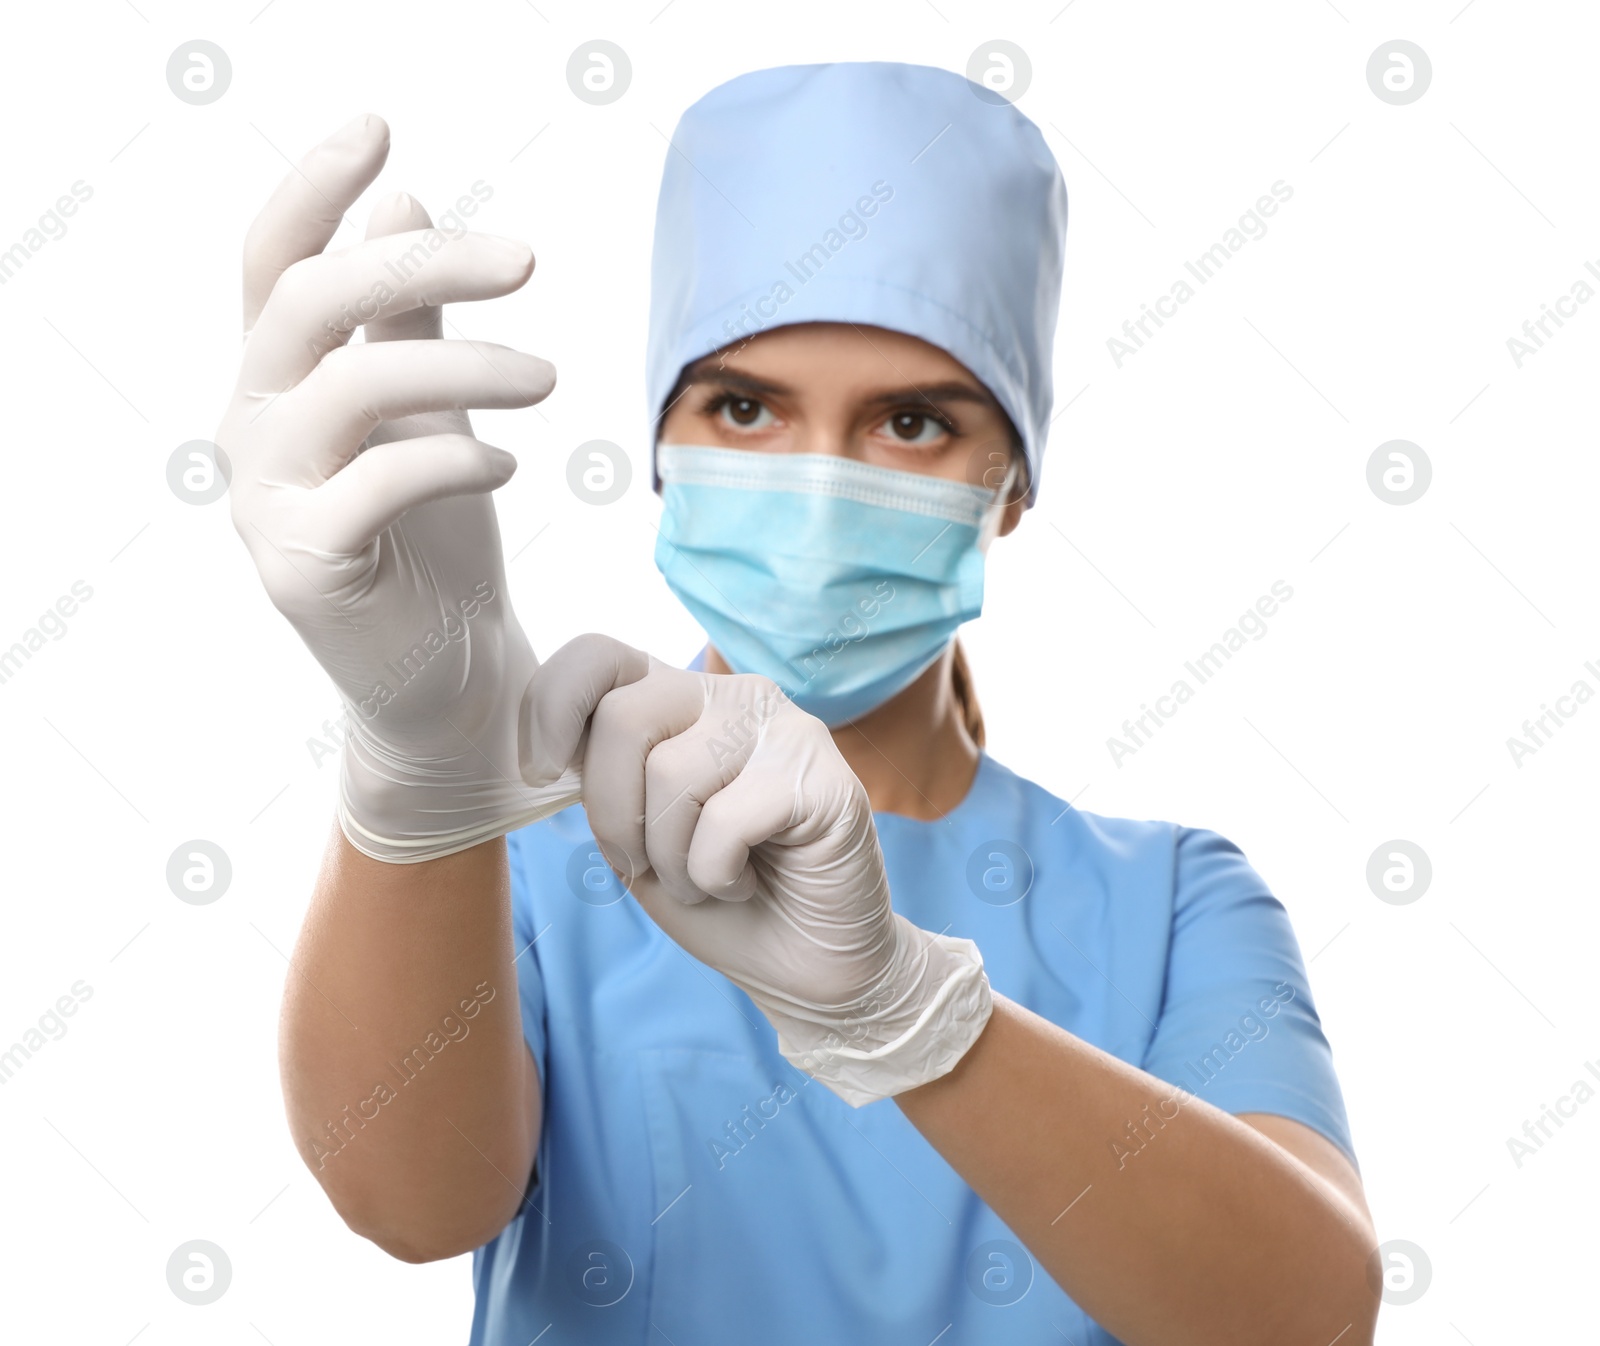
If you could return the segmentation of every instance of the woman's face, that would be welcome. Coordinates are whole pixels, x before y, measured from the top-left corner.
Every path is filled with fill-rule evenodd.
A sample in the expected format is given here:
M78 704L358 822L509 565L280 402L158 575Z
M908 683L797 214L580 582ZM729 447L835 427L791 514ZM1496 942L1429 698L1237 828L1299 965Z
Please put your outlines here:
M903 333L845 323L805 323L772 329L691 364L661 426L660 441L768 452L836 455L888 468L1000 488L1012 459L1014 435L1009 419L988 390L959 362L939 347ZM1016 476L999 532L1008 534L1020 518L1025 484Z

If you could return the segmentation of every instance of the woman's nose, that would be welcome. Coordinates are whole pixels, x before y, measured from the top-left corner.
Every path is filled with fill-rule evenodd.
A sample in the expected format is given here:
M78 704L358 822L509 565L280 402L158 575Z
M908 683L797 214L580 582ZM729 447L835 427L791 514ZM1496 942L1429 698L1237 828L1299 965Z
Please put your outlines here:
M859 458L863 456L863 450L852 426L821 424L801 426L793 437L792 452L850 458Z

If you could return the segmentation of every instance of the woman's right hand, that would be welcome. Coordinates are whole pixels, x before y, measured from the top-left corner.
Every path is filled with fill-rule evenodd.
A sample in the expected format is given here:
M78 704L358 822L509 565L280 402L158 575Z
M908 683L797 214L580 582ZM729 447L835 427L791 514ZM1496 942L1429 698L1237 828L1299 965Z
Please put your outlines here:
M800 709L769 679L752 675L714 675L672 668L610 638L589 634L553 653L531 687L535 744L552 758L580 744L585 811L601 852L642 908L683 950L722 973L744 990L773 1025L784 1057L855 1106L913 1088L949 1071L980 1034L990 1015L991 994L979 951L970 941L922 930L894 911L869 799L823 722Z
M338 687L350 723L343 756L340 821L351 844L379 861L408 862L450 854L546 815L577 797L571 775L539 789L526 785L518 756L518 714L538 662L510 604L491 492L511 477L516 460L473 437L465 408L530 406L549 395L555 372L548 362L501 345L441 338L440 304L513 293L530 278L534 258L524 243L495 236L433 229L419 206L402 197L384 203L363 243L327 251L346 211L380 171L390 146L387 124L367 114L311 150L279 186L249 231L244 256L244 354L233 397L215 439L229 461L232 516L272 600Z

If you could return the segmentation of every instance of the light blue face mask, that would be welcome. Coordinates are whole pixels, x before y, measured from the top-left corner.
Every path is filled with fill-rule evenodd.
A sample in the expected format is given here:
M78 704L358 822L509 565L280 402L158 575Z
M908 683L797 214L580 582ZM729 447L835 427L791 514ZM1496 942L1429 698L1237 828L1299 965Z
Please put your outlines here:
M655 560L664 577L734 671L770 677L799 706L834 727L859 717L906 688L939 657L961 624L978 616L982 608L984 553L999 523L1000 492L832 456L663 444L657 450L664 508Z

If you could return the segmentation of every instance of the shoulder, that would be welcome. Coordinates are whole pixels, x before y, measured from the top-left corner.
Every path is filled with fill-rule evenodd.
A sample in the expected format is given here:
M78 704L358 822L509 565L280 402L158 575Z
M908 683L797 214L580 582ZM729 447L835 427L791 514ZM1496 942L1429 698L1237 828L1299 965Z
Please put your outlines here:
M1002 974L1009 973L1031 1007L1135 1065L1146 1059L1158 1027L1169 1035L1183 1014L1194 1016L1198 1035L1238 1016L1285 981L1298 985L1297 956L1286 914L1237 845L1216 831L1163 819L1117 817L1075 807L1070 801L990 760L983 765L982 794L966 823L987 838L971 841L998 871L1003 861L990 837L1013 837L1028 857L1006 856L1027 875L1027 900L1009 908L1037 957L1071 993L1068 1004L1050 1013L1047 991L1006 964L1004 930L991 918L980 928Z
M980 777L983 793L982 812L991 819L1014 818L1020 841L1037 857L1109 879L1120 874L1147 887L1174 891L1180 865L1194 852L1197 838L1220 836L1161 819L1141 819L1112 816L1080 808L1037 782L1024 778L985 754Z
M1240 846L1217 830L1168 820L1118 817L1082 809L1040 784L1020 776L986 755L982 769L983 813L989 820L1015 819L1016 838L1039 868L1073 880L1080 902L1085 893L1098 891L1119 910L1152 915L1152 908L1165 908L1175 925L1227 907L1260 905L1260 915L1279 904Z

